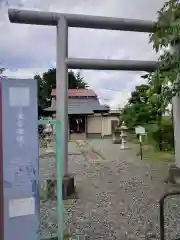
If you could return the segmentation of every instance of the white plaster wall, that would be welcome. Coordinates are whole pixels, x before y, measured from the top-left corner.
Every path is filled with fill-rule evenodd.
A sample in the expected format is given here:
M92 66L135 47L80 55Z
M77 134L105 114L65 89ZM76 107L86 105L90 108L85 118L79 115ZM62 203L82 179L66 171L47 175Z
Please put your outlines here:
M118 117L114 116L103 116L99 115L101 116L88 116L87 119L87 133L98 134L102 134L100 135L105 136L112 135L111 128L111 121L113 120L117 120L119 121Z
M118 117L114 116L104 116L103 119L103 129L102 134L107 136L108 135L112 135L111 126L111 121L114 120L118 120L119 121Z
M101 133L101 124L102 126L101 121L101 116L88 116L87 119L87 133L92 134L96 134L94 133L98 134Z

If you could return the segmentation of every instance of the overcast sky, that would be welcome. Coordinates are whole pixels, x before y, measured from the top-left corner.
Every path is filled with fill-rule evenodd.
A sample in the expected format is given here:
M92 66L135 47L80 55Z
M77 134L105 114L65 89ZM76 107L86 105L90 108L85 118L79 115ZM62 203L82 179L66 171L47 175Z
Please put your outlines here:
M5 75L12 77L26 78L33 77L36 73L40 74L50 68L55 66L56 36L55 27L34 26L9 23L7 12L8 7L16 7L26 9L72 13L97 15L104 16L128 18L148 20L156 20L156 12L163 6L164 0L9 0L5 4L4 0L0 0L0 60L1 66L7 68ZM85 29L74 29L69 28L69 56L73 57L96 58L126 59L129 60L156 60L157 57L150 44L148 44L149 38L148 34L144 33L137 33L99 30ZM83 77L99 96L102 103L109 104L112 108L121 107L124 105L130 93L136 85L143 83L143 80L139 77L143 74L139 72L107 71L80 71Z

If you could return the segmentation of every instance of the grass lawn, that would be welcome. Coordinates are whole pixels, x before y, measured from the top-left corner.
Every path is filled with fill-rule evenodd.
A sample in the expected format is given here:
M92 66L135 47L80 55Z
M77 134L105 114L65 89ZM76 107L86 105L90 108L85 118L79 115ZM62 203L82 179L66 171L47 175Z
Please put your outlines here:
M160 161L173 162L174 160L174 153L173 151L161 152L155 149L156 148L149 143L148 143L147 139L144 139L142 146L143 150L143 160L154 161ZM135 134L128 134L128 141L134 144L135 144L139 145L139 141ZM136 147L139 148L139 146Z
M174 152L172 151L165 152L161 152L157 150L155 150L153 146L149 145L143 145L143 158L144 160L159 161L164 161L173 162L174 160Z

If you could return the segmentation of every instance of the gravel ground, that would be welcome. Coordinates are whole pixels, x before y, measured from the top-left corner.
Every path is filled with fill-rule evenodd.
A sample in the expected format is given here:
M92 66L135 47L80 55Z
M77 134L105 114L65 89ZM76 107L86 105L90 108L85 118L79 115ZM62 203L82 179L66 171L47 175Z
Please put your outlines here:
M77 147L75 143L69 142L69 171L75 173L75 182L77 190L77 197L64 201L66 226L73 235L86 236L90 239L105 239L109 240L118 239L145 239L145 234L150 239L159 239L159 206L158 202L161 196L168 191L177 190L177 188L163 183L167 175L168 169L168 164L154 161L150 163L146 161L140 161L136 154L138 150L137 146L132 145L129 150L120 150L118 145L112 144L110 140L93 140L89 142L92 147L98 151L96 153L86 146L86 152L82 151L83 147L79 146ZM166 239L173 239L180 231L180 212L178 209L180 202L180 198L169 199L165 207L166 221L167 228L166 231ZM56 220L56 201L41 202L41 234L44 235L55 232L57 227ZM42 179L54 174L55 158L54 154L45 155L40 157L40 174ZM103 156L98 154L99 152L103 153Z

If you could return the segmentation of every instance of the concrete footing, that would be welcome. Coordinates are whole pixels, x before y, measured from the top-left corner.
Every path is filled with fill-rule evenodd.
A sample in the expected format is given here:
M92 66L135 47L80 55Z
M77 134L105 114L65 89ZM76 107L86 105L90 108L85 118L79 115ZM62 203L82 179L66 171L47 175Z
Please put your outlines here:
M68 197L75 193L75 187L74 178L74 174L69 174L63 177L63 181L62 185L63 183L62 190L63 200L69 199L68 198Z
M113 144L121 144L122 140L121 142L121 139L113 139Z
M48 199L55 200L57 199L57 179L55 178L56 179L50 178L52 179L47 179L41 184L40 197L45 201L50 200ZM68 199L68 197L69 197L75 193L74 179L74 175L72 174L68 174L68 175L63 177L62 184L62 194L63 200Z
M174 164L169 167L168 177L165 181L165 183L169 183L176 184L180 185L180 168L178 167Z

